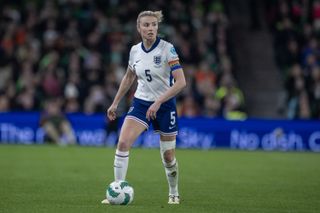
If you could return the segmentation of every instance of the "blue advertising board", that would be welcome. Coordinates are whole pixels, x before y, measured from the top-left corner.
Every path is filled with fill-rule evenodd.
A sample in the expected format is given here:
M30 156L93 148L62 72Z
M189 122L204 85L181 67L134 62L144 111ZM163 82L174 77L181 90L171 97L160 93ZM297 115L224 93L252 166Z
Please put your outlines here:
M304 120L277 120L255 119L249 119L242 121L232 121L221 119L197 118L179 118L179 134L177 138L177 148L184 148L210 149L219 148L225 148L249 150L263 150L270 151L274 150L287 151L307 151L320 152L320 121ZM0 143L34 144L40 144L44 143L45 133L39 124L40 114L37 112L14 112L9 113L0 113ZM77 144L85 146L114 146L117 141L117 132L107 134L106 129L108 125L105 115L101 114L87 115L80 113L66 115L71 123L77 138ZM142 134L135 143L134 146L148 148L159 147L159 136L150 129Z

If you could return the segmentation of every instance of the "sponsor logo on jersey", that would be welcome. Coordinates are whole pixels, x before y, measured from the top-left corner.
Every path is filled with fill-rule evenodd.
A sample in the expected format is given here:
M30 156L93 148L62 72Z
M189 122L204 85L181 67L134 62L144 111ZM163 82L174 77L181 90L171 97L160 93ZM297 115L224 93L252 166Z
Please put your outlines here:
M138 63L139 61L140 63L140 60L136 60L134 64L133 65L133 70L135 71L136 70L136 66Z

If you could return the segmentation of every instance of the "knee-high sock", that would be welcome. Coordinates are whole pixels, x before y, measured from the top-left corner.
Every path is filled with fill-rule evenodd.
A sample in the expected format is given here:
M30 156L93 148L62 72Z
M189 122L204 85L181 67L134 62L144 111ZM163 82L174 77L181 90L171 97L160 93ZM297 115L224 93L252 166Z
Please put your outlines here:
M120 151L117 149L115 154L114 165L114 175L115 181L124 181L126 177L128 167L129 155L129 151L124 152Z
M163 161L164 167L165 167L165 171L169 187L169 195L174 195L178 196L179 195L178 190L178 163L176 159L174 158L173 162L167 163Z

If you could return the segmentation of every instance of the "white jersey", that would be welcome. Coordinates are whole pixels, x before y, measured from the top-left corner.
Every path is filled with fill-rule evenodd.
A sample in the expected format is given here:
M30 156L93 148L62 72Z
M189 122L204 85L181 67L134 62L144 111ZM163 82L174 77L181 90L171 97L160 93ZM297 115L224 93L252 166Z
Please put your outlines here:
M133 71L137 75L138 81L138 86L136 91L134 95L137 98L147 101L154 101L158 98L164 93L172 86L173 82L173 78L171 72L180 68L179 59L175 49L172 44L159 38L157 39L151 48L148 50L145 49L142 42L136 45L132 46L130 51L129 62L129 69ZM172 63L176 63L174 67ZM171 63L170 67L169 63Z

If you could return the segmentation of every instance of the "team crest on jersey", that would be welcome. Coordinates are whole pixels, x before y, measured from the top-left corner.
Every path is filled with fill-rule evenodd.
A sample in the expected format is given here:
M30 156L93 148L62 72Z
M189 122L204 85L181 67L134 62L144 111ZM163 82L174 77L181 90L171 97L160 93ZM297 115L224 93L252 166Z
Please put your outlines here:
M153 60L155 64L155 67L160 67L161 63L161 55L158 55L154 56Z

